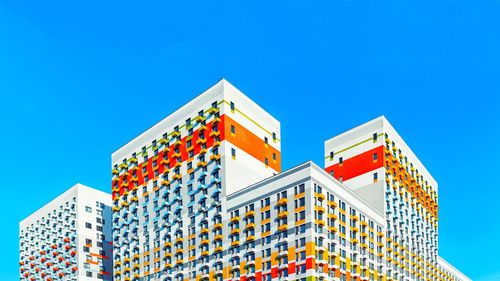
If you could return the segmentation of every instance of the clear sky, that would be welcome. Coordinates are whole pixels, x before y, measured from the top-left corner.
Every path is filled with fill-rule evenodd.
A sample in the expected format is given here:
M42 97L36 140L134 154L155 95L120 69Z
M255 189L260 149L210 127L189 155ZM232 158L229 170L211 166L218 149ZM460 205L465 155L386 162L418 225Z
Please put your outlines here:
M110 192L110 153L223 77L227 79L282 122L283 169L289 168L310 159L323 166L323 140L383 114L388 118L439 183L440 255L475 280L500 280L500 211L500 141L500 2L481 0L356 1L350 0L285 2L277 5L271 1L210 1L169 4L165 1L44 1L0 0L0 146L4 155L0 165L0 186L3 191L3 229L0 233L3 249L0 258L0 280L18 280L18 222L35 210L77 182Z

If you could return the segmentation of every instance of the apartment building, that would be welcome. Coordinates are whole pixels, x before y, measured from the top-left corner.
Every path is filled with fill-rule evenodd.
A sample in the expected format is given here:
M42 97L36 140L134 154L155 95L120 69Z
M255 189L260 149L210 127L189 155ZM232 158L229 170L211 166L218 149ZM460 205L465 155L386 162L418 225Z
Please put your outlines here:
M227 219L227 195L236 192L249 185L278 173L281 169L280 140L280 126L278 121L224 79L116 151L112 154L113 228L115 280L192 280L209 275L205 265L222 267L224 263L224 246L230 239L221 226ZM215 225L219 226L215 232L208 229ZM215 279L222 280L219 274Z
M111 195L80 184L77 184L20 222L20 244L19 248L20 260L20 280L43 280L47 281L64 280L86 281L99 280L112 280L112 246L110 241L111 237Z
M326 142L326 171L309 162L281 173L281 154L280 123L268 113L225 80L222 80L120 148L112 154L112 170L113 276L115 280L302 280L470 280L438 256L438 184L383 116Z
M438 255L438 184L417 157L392 126L386 118L382 116L337 136L325 142L325 170L384 214L387 237L387 251L385 257L387 261L387 280L456 280L448 279L441 269L439 261L443 261ZM452 275L454 270L447 270Z
M343 187L341 183L331 177L321 168L311 162L307 162L277 175L228 195L228 204L229 220L225 223L230 240L224 244L225 262L224 280L376 280L385 280L385 258L386 252L385 223L383 214L377 210L354 192ZM210 273L216 273L216 269L210 268Z

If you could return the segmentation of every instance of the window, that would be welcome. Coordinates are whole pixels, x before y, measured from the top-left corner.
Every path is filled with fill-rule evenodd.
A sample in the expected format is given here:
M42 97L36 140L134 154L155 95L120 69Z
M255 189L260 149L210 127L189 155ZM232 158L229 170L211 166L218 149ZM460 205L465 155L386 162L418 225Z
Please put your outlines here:
M236 132L235 126L233 125L231 125L230 129L232 134L235 134Z
M86 274L87 277L92 277L93 276L92 272L87 271Z
M276 153L273 153L273 160L276 161L277 159Z
M269 165L268 160L268 158L265 158L265 162L264 160L265 164L265 166L268 166Z
M231 148L231 155L234 159L236 156L236 150L233 148Z
M234 102L230 102L230 107L231 111L234 111L235 110L235 106Z
M334 151L331 151L330 154L330 160L333 160L334 156Z
M373 142L377 142L377 137L378 137L376 132L375 134L374 132L373 137Z
M274 131L272 134L273 141L276 142L277 136L276 138L276 134Z
M92 208L88 206L85 206L85 211L89 213L92 213Z
M270 205L270 198L268 197L266 198L261 200L261 207L265 207Z
M266 137L264 137L264 140L265 144L268 144L268 138Z
M301 193L305 192L305 185L303 184L299 184L301 185L295 186L295 193L296 195Z
M378 179L378 173L374 173L373 175L373 179L375 183Z
M377 153L373 153L373 159L375 162L378 158L378 154Z
M86 221L85 226L86 228L91 229L92 229L92 224L87 222Z
M339 164L342 165L343 163L343 157L339 157Z

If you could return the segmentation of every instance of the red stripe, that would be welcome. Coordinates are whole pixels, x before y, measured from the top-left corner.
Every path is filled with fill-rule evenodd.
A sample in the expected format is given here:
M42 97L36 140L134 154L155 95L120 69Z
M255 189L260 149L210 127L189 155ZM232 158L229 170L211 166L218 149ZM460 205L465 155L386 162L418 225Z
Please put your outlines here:
M336 179L342 177L343 181L351 179L361 175L379 168L383 167L383 152L384 147L383 145L354 156L347 159L343 159L342 165L337 163L324 169L329 173L333 172ZM377 153L377 157L378 159L374 162L373 157L374 153Z
M170 164L166 164L169 168L173 168L178 159L171 156L176 152L174 151L175 145L171 144L169 153L164 149L159 152L156 160L160 175L165 169L165 165L161 164L164 154L167 153L169 157ZM133 175L133 171L129 169L128 173L119 176L117 183L120 188L119 194L122 195L125 189L121 186L123 179L127 178L128 184L128 190L132 189L134 185L132 181ZM207 149L211 147L215 141L215 137L211 137L209 136L212 131L212 122L206 123L206 129L204 132L205 139L207 140L206 145ZM182 138L179 147L179 151L183 162L188 159L188 153L186 144L187 142L187 136ZM201 151L201 144L196 143L199 138L198 132L199 130L193 132L191 140L194 151L194 157ZM147 169L147 175L149 180L154 179L153 161L153 157L150 157L146 165ZM142 163L139 163L136 173L139 186L145 183L145 175L142 174ZM221 116L218 128L220 132L219 138L221 142L224 140L224 116ZM117 195L113 192L113 198ZM114 180L112 185L116 184Z

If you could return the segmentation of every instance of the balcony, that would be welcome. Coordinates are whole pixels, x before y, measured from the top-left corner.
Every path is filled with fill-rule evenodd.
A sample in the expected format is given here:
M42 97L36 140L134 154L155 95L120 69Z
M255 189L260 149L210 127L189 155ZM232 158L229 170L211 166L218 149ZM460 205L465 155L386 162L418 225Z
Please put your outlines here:
M210 133L210 137L216 137L220 136L220 131L213 131Z
M254 216L255 215L255 211L253 210L251 210L245 213L245 217Z
M252 236L248 236L246 240L246 242L255 241L255 236L251 235Z
M198 138L196 142L197 146L198 145L204 144L208 141L204 138Z
M240 220L239 216L235 216L230 219L230 223L234 223L239 221Z
M250 223L246 225L245 228L247 229L251 229L255 228L255 223Z
M282 224L284 225L281 225L278 227L278 231L286 231L288 229L288 225L286 224Z
M231 247L239 246L240 244L240 242L236 240L236 241L231 242Z
M277 206L279 206L287 204L288 200L287 198L281 198L279 201L278 199Z
M207 162L205 161L201 161L197 163L197 167L203 167L207 165Z
M320 206L315 206L315 210L321 213L324 213L325 212L325 208Z
M288 216L288 212L286 211L280 211L282 212L278 213L278 218L286 218Z
M325 195L321 193L315 193L315 197L316 197L321 200L324 200L325 199Z
M213 107L212 107L208 109L207 112L209 114L214 114L219 112L219 108Z
M338 219L337 215L333 214L334 213L330 213L327 215L329 219L330 218L336 220Z
M192 120L196 122L201 122L205 120L205 117L203 116L197 115L199 116L197 116Z

